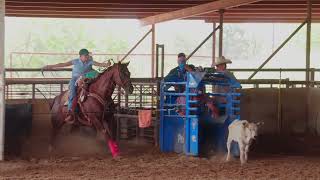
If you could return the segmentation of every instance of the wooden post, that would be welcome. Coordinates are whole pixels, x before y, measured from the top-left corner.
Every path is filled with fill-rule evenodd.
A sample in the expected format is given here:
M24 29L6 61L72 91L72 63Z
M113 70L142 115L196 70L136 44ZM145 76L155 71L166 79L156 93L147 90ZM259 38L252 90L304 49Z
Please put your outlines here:
M164 78L164 52L165 54L164 49L164 44L162 44L161 47L162 51L161 52L161 78Z
M309 123L310 113L310 100L311 102L310 95L310 88L309 90L310 84L310 62L311 44L311 29L312 11L312 4L311 0L307 0L307 30L306 43L306 81L307 93L306 118L306 133L309 133L310 131Z
M60 93L64 92L63 91L63 88L64 84L62 82L60 85Z
M155 65L155 26L156 25L152 24L152 29L151 27L152 34L152 38L151 42L152 40L152 44L151 47L152 45L151 52L152 50L151 55L152 53L151 62L152 60L151 65L151 70L152 78L156 77L155 76L155 71L154 73Z
M307 28L306 45L306 82L307 82L306 86L309 87L310 75L310 61L311 43L311 24L312 4L311 0L307 0Z
M142 96L143 92L143 86L141 83L139 90L140 91L139 94L140 92L139 99L140 97L139 102L140 100L139 105L141 109L142 107L142 102L143 104L142 100L143 102L143 96L142 98L143 94Z
M5 100L4 96L5 84L4 78L5 80L4 73L4 38L5 24L4 20L5 14L5 0L0 0L0 159L1 161L4 160L4 149L5 121Z
M223 53L223 16L224 10L219 10L220 18L219 24L220 28L219 35L219 57L221 57Z
M160 118L160 112L158 111L156 111L156 118L154 122L154 130L155 128L154 134L155 146L158 147L159 145L159 134ZM161 81L157 80L156 87L156 109L160 109L160 82ZM153 89L154 90L154 87L153 85ZM153 93L155 92L153 91Z
M216 63L215 62L216 52L216 33L214 33L212 37L212 64ZM213 32L215 28L216 30L216 24L214 21L213 26Z
M32 84L32 100L35 100L35 84ZM51 92L51 91L50 90L50 92Z
M310 68L310 79L311 83L310 84L311 87L315 87L315 82L314 84L315 78L315 69L314 68Z
M159 70L158 72L159 68L159 46L161 45L157 44L156 43L156 48L155 63L155 76L153 77L158 78L159 76Z
M212 60L211 65L214 69L215 66L214 65L216 58L216 31L215 31L212 37ZM216 24L217 23L213 22L213 32L216 28ZM211 91L213 94L214 90L214 85L211 85Z

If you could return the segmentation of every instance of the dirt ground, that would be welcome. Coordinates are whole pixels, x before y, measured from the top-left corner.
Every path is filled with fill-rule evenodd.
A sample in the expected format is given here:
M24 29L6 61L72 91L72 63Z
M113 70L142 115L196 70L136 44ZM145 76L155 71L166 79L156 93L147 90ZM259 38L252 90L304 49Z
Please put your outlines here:
M249 156L249 161L247 165L241 167L238 159L235 159L228 163L224 162L224 155L216 155L209 158L198 158L170 153L161 153L155 148L147 145L127 144L121 145L122 153L122 158L114 161L106 150L102 153L77 155L73 154L59 155L59 152L49 157L25 157L17 159L13 158L0 163L0 179L83 179L183 179L320 179L320 157L315 156L309 157L299 156L277 155L251 153Z

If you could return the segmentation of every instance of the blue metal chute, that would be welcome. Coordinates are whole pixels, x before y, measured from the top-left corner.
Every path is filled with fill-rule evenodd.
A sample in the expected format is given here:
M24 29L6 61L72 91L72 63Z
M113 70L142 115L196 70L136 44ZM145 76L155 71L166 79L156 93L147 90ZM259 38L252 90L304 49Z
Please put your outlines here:
M204 72L200 72L197 71L193 72L187 73L188 80L187 82L190 88L197 88L201 82L206 73Z
M197 156L204 149L203 143L208 143L207 138L218 149L225 151L226 131L229 124L236 119L240 119L240 95L242 94L236 92L236 89L241 88L240 83L228 73L219 73L215 72L211 73L205 72L193 72L188 74L187 72L186 81L181 82L161 82L160 103L160 109L166 109L175 108L178 110L172 111L160 111L160 149L164 152L172 152L183 153L189 155ZM201 102L198 98L204 96L222 98L226 101L215 105L219 110L219 112L224 112L218 118L214 118L211 116L212 112L207 108L205 103ZM226 88L228 92L206 92L206 86L209 85ZM178 92L168 91L168 87L176 85L183 86L184 92ZM183 103L177 103L177 99L181 98L186 101ZM179 112L179 108L183 113Z

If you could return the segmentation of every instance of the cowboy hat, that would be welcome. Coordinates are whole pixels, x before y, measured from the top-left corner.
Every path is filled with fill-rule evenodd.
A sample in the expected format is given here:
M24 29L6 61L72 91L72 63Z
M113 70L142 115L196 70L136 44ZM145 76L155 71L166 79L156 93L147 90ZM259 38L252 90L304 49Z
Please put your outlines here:
M229 59L227 59L223 56L215 58L215 61L212 66L216 66L222 64L230 64L233 62Z

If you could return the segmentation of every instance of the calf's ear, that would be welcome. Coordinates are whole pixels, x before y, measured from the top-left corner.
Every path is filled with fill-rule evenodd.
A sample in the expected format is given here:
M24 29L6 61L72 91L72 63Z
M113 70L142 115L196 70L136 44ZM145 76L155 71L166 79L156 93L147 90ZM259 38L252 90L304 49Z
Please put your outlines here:
M244 127L248 127L249 125L250 124L246 121L243 121L242 124Z
M260 126L264 125L264 122L261 122L261 121L255 124L258 126Z

